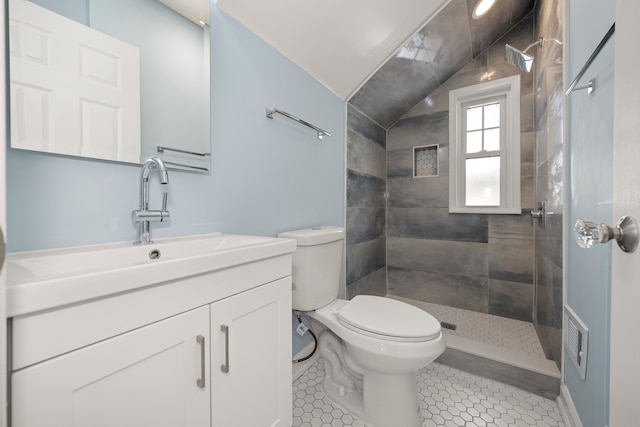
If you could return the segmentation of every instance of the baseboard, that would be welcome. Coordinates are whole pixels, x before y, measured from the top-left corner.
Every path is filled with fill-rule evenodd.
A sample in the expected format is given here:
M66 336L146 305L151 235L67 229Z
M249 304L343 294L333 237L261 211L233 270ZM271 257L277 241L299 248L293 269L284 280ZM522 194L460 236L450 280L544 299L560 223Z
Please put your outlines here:
M568 389L564 383L562 383L560 389L560 394L557 399L557 401L561 415L565 424L569 427L583 427L575 407L572 400Z
M303 374L318 360L319 356L319 352L317 350L314 355L310 358L302 362L292 364L292 382L296 381ZM314 346L314 342L309 342L304 348L294 355L293 360L305 357L312 352Z

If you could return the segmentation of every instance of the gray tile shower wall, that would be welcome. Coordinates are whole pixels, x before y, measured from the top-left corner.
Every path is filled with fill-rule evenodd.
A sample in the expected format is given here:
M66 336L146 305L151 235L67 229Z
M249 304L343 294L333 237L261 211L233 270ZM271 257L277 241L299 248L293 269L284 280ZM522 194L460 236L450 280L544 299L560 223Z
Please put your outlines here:
M564 0L544 0L538 2L536 6L537 38L542 37L546 40L541 48L536 50L536 71L535 122L536 140L537 200L548 202L549 210L554 213L547 222L546 228L536 227L536 243L535 247L537 282L534 323L547 358L553 359L560 368L562 341L562 283L563 265L562 261L563 167L563 67L562 63L563 53L562 45Z
M496 36L490 33L477 39L470 48L474 51L486 49L440 85L425 100L420 102L388 130L386 143L387 153L387 250L388 292L394 295L528 321L532 321L534 254L533 225L527 212L534 207L534 92L532 75L521 72L521 186L523 215L448 214L449 172L449 119L448 94L450 90L517 74L519 70L504 62L504 44L508 43L523 49L534 41L534 15L530 14L488 49L484 40ZM438 143L439 176L413 178L413 148ZM507 14L500 19L510 20Z
M347 112L347 196L346 229L346 268L347 298L360 294L386 295L386 289L386 181L386 130L349 104Z
M489 246L489 299L492 304L490 312L495 315L523 320L531 320L533 301L532 285L533 281L533 271L534 243L530 216L526 214L518 216L493 215L490 219L489 230L490 241Z

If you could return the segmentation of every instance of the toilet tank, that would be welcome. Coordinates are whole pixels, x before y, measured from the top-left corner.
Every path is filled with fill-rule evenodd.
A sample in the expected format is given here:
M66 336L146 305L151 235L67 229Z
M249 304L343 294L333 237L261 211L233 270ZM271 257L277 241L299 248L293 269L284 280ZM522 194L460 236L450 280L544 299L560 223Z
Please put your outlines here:
M344 234L344 228L332 226L323 226L280 233L278 237L294 239L297 241L297 250L293 253L292 292L292 306L294 310L310 311L327 305L338 297L342 262Z

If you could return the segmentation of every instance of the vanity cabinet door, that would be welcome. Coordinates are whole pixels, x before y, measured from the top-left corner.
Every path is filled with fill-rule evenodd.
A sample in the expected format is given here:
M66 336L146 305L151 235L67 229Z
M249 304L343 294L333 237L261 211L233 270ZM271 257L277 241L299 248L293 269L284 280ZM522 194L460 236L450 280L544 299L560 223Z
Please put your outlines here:
M275 426L290 427L292 422L291 316L291 278L287 277L225 299L211 305L212 427L244 426L259 427Z
M12 427L56 427L67 426L90 427L140 427L144 426L165 427L210 427L210 390L208 357L209 307L205 306L23 369L12 373ZM198 341L197 336L204 337L206 342ZM198 379L205 379L204 383L197 384Z

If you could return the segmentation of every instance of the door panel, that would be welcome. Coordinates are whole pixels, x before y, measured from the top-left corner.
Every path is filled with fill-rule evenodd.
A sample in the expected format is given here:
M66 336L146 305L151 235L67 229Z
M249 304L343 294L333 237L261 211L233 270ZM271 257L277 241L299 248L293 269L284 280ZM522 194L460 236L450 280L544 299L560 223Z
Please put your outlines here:
M291 366L290 293L291 283L289 278L277 281L226 299L211 305L212 401L212 418L214 427L239 426L265 427L270 426L289 427L292 421L291 394Z
M614 168L613 215L615 220L627 214L640 220L640 169L638 165L640 158L640 86L637 81L637 77L640 60L636 55L629 55L636 49L640 31L636 22L640 12L640 4L636 2L625 2L617 1L616 6L615 100L614 111ZM611 326L610 359L610 423L611 427L638 425L638 398L637 385L640 378L640 343L638 329L638 308L640 304L640 250L630 253L624 253L614 246L612 257Z
M207 380L208 363L203 373L201 362L209 360L206 344L197 343L196 336L208 336L209 318L208 307L203 307L168 319L15 372L12 377L12 427L57 427L61 426L122 427L152 426L157 427L208 427L210 423L209 385ZM197 385L197 379L205 378L204 388ZM203 359L201 345L205 345Z

